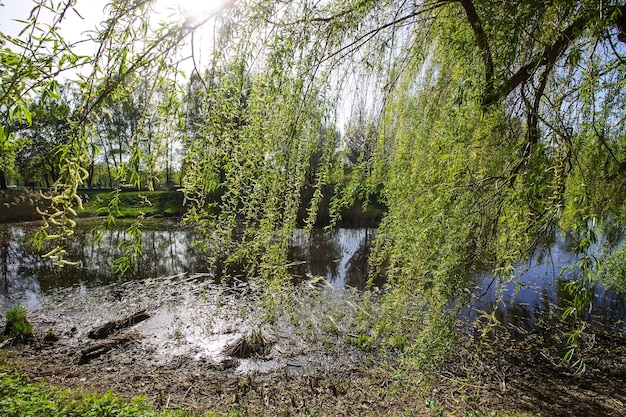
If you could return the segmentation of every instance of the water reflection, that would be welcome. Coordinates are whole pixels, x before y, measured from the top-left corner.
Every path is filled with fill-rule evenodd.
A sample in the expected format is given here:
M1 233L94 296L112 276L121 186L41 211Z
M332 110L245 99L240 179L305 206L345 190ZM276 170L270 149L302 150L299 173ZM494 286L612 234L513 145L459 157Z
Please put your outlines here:
M368 276L368 257L375 229L351 229L340 228L330 231L324 231L320 229L314 229L309 234L299 230L295 235L290 250L290 260L295 263L294 274L304 277L307 273L316 276L323 276L335 289L341 289L347 286L362 289L366 287ZM381 284L379 281L374 284Z
M58 268L45 261L30 248L29 239L36 230L37 225L33 224L0 225L0 257L2 261L0 291L3 301L3 309L18 302L28 308L33 308L39 305L39 295L50 290L78 285L93 286L104 285L121 279L112 272L112 262L119 254L118 246L125 238L125 230L112 230L105 233L100 246L94 243L88 226L82 225L77 227L74 238L65 244L69 259L78 261L76 265L69 265L62 268ZM176 227L172 223L164 225L161 230L145 230L142 234L144 244L141 256L137 258L133 267L123 280L138 279L172 275L184 272L189 273L206 272L207 264L203 255L191 244L198 235L193 230Z
M490 312L495 310L495 316L501 322L511 324L522 331L529 330L535 331L550 330L543 328L546 317L558 318L571 303L572 298L566 287L569 280L576 278L578 271L564 268L576 263L576 256L570 249L568 240L558 237L549 249L542 248L528 263L520 264L516 271L516 278L506 282L500 282L492 276L485 274L479 278L479 283L474 293L475 298L472 309L467 309L465 313L472 321L481 311ZM592 315L587 315L584 319L597 326L604 326L626 328L626 295L609 289L597 283L592 290L593 298Z
M0 292L2 299L1 310L18 303L30 309L35 308L40 304L39 295L53 289L80 285L91 287L107 284L121 280L112 271L113 260L119 255L118 246L127 236L123 229L110 230L104 234L101 245L96 245L91 236L89 225L79 224L73 239L65 244L69 259L78 261L77 265L58 268L43 260L30 246L28 241L37 228L37 224L10 224L0 226L0 257L2 261ZM367 278L367 261L373 229L337 229L330 232L315 230L309 234L299 231L294 236L289 257L295 266L292 271L296 278L304 278L310 274L323 276L336 288L353 287L364 288ZM157 226L151 225L141 234L144 242L142 253L136 260L130 271L122 280L142 279L176 275L182 273L192 274L209 272L205 254L192 243L202 236L192 228L183 228L174 222L160 222Z
M27 240L36 230L37 224L0 225L0 311L18 303L29 309L39 308L41 295L53 289L73 286L91 288L120 280L112 273L111 264L118 254L118 245L125 237L124 229L112 230L105 234L100 246L93 244L88 225L79 225L74 239L67 244L68 258L78 260L77 266L67 266L61 269L52 266L31 250ZM568 280L574 278L577 271L571 270L565 275L560 274L562 267L575 263L575 256L564 239L557 239L548 249L538 252L529 263L519 265L517 279L509 282L499 282L487 275L479 277L472 304L463 314L473 321L481 311L491 312L496 310L496 317L502 322L509 323L522 329L537 331L542 318L559 316L571 301L565 286ZM348 287L364 289L368 279L368 257L375 230L339 228L331 231L316 229L309 233L297 231L290 247L289 260L292 264L291 271L296 280L306 280L313 276L323 276L336 290ZM182 228L177 223L164 221L150 226L143 233L144 249L131 271L123 280L141 279L208 272L208 264L204 253L192 243L202 236L192 228ZM594 289L594 316L586 318L595 324L626 328L626 296L598 285ZM381 287L384 282L380 279L373 284Z

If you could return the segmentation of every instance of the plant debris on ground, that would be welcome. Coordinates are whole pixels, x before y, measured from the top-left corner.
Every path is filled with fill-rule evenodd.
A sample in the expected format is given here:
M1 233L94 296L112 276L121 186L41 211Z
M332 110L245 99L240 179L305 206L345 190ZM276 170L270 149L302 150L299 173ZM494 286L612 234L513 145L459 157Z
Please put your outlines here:
M557 416L597 415L623 416L626 402L622 387L626 384L626 336L620 331L597 336L589 350L586 374L577 375L559 361L558 351L530 336L522 343L509 341L501 329L491 340L464 335L450 358L439 366L424 370L411 370L404 364L401 350L362 349L352 341L360 293L348 290L337 293L323 285L319 287L301 286L287 294L280 315L272 322L263 311L260 290L253 281L235 281L229 285L215 284L209 276L178 276L114 284L88 290L73 288L56 291L40 299L42 307L29 312L29 321L33 324L35 339L31 344L4 347L4 368L16 370L36 382L101 394L112 391L129 400L140 395L156 410L183 410L200 413L212 412L248 415L447 415L475 415L495 411L504 416L534 414ZM109 336L105 342L132 332L132 336L90 360L81 362L81 352L95 342L87 336L93 327L144 309L149 312L150 318ZM45 342L43 336L53 332L58 340Z

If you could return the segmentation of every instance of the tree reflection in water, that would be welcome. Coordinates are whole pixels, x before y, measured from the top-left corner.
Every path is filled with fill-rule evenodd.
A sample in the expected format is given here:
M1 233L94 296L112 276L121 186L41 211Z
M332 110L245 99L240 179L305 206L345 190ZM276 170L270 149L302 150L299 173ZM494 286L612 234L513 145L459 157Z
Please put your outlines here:
M0 225L0 257L2 261L2 281L0 285L0 291L3 301L3 309L18 303L33 308L39 303L38 295L53 289L80 285L89 286L105 285L114 282L135 279L141 279L185 273L207 272L207 263L204 256L191 242L199 236L194 230L181 228L172 222L161 222L158 229L146 229L142 234L144 245L141 256L136 259L135 264L124 277L115 276L111 267L113 261L119 253L117 247L125 239L125 231L121 229L110 230L105 233L100 246L94 243L87 225L79 224L72 240L66 243L67 258L78 263L58 268L43 260L39 254L35 253L29 243L29 238L36 230L37 224L22 224Z
M208 272L206 256L193 242L202 236L192 228L182 228L175 222L161 221L157 224L149 224L142 234L144 243L142 253L136 260L134 265L124 277L117 277L112 271L112 262L119 253L117 247L125 238L125 232L122 228L106 231L100 245L96 245L91 237L89 224L79 224L72 240L65 243L69 259L77 262L76 266L55 267L35 253L27 241L37 229L37 224L18 224L0 225L0 256L2 260L2 281L0 289L3 300L3 309L18 302L31 309L39 304L38 295L54 289L75 286L93 287L120 281L168 276L183 273L190 274ZM364 289L367 278L367 261L370 243L373 235L373 229L340 229L328 232L314 230L310 235L300 231L295 233L289 256L291 262L302 262L292 271L296 279L303 278L308 274L324 276L336 289L348 286Z
M336 290L347 286L360 289L365 289L368 278L368 260L371 244L375 233L375 229L354 229L338 228L330 231L324 231L320 229L315 229L308 233L301 231L296 232L290 251L290 260L296 263L293 269L294 276L304 278L309 274L315 276L323 276ZM382 285L381 281L374 284Z
M479 278L472 309L464 311L471 322L481 311L492 312L496 307L495 316L499 322L512 325L512 336L516 336L516 329L522 334L528 331L540 333L552 331L551 324L560 319L565 309L570 306L572 298L566 288L567 281L576 278L577 270L567 270L561 275L562 268L576 263L576 255L571 251L565 239L557 239L548 249L542 248L529 262L520 264L517 269L515 280L501 282L487 274ZM586 315L585 320L596 326L626 328L626 294L614 291L596 283L592 290L593 296L593 304L592 313Z
M111 266L118 253L117 246L126 237L123 228L106 232L99 247L92 242L89 224L79 224L73 240L67 243L68 258L78 261L77 265L58 268L43 260L30 247L28 239L37 229L36 223L0 225L0 279L1 310L18 303L30 309L39 306L41 294L57 288L74 286L93 287L120 281L209 272L206 254L192 242L202 236L193 229L180 227L176 222L149 223L142 235L144 242L143 252L127 275L121 278L114 275ZM552 242L549 251L544 251L544 257L537 256L528 263L519 266L517 279L509 282L499 282L488 275L477 277L477 286L471 306L463 314L470 320L474 320L479 311L491 312L497 306L496 317L499 321L512 324L523 330L540 331L547 317L558 317L570 300L564 285L577 271L569 271L570 275L560 276L561 267L573 263L574 255L563 241ZM352 229L339 228L329 231L315 229L309 233L297 231L294 235L289 255L290 269L296 282L307 280L312 276L322 276L337 290L348 286L364 290L369 276L368 259L371 245L375 235L375 229ZM594 316L586 318L595 324L626 327L626 296L597 285L594 289ZM380 278L373 284L382 287L384 278Z

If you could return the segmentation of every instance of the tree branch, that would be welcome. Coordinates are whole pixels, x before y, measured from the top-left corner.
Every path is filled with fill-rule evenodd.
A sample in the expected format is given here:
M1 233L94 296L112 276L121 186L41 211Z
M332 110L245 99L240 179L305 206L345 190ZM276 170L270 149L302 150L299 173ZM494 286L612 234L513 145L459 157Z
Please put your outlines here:
M561 32L555 41L550 45L546 46L543 52L524 65L515 73L498 87L491 90L486 91L481 104L488 106L495 103L501 99L506 97L520 85L530 79L538 68L555 62L564 51L585 27L589 20L587 16L580 16L565 29Z
M492 55L487 39L487 37L482 26L480 19L471 0L460 0L460 3L464 9L473 32L476 44L482 52L485 69L485 73L486 89L489 95L493 93L494 81L494 69Z
M428 8L417 10L409 14L396 19L383 25L377 27L367 32L348 44L343 46L322 59L321 63L325 62L331 59L347 50L351 52L361 47L379 33L387 28L395 26L408 20L419 16L428 12L431 12L448 3L450 0L443 0L437 2Z
M200 21L190 26L185 24L180 28L176 28L170 29L155 40L148 46L128 69L113 80L108 76L105 87L91 104L87 106L85 111L79 122L83 124L96 107L100 105L128 76L134 73L141 67L152 64L147 59L154 50L163 42L169 38L175 39L166 49L166 53L177 47L179 42L212 19L221 14L225 10L234 8L238 0L229 0L218 10L208 15Z
M547 83L550 74L554 66L554 62L550 62L541 74L540 76L539 85L535 92L532 105L527 116L527 146L525 151L523 157L527 157L532 153L532 149L539 141L540 134L538 126L539 118L539 108Z

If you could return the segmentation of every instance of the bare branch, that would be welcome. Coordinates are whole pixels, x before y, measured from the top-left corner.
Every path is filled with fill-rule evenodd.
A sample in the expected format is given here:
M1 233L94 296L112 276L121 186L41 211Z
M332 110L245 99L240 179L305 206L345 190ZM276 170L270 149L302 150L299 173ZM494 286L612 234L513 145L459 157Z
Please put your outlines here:
M445 0L443 1L438 1L429 8L416 10L414 12L396 19L381 26L375 28L367 32L356 39L352 42L342 47L329 55L322 60L321 63L325 62L346 51L350 51L351 52L360 47L366 43L379 33L384 30L416 17L435 10L451 2L446 0Z

